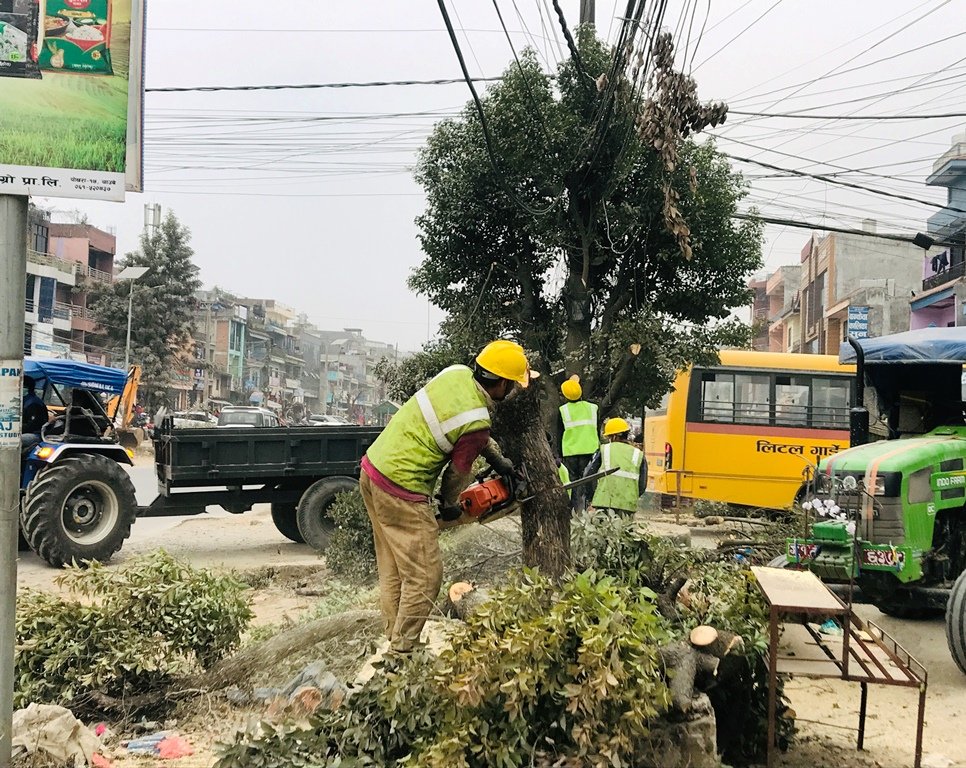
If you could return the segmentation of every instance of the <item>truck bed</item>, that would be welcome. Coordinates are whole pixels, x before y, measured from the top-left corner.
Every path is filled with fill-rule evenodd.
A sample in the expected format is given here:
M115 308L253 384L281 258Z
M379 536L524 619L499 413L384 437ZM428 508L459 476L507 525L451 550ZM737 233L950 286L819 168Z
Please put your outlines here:
M176 429L159 432L155 440L156 470L161 492L166 494L176 488L278 484L304 481L305 485L327 476L359 477L361 458L381 431L382 427L341 426L262 427Z

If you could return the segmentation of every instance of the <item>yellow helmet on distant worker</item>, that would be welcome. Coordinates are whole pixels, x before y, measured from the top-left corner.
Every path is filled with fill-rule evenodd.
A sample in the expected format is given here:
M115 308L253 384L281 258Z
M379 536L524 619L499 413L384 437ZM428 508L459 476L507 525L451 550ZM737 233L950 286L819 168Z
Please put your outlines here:
M604 426L603 431L604 436L612 436L628 432L630 431L630 426L625 419L619 417L615 417L607 420Z
M476 363L482 368L498 377L514 381L524 387L528 385L530 376L528 360L522 347L515 342L501 339L487 344L480 352L475 359Z
M575 401L580 399L582 395L582 389L579 381L575 378L570 378L562 383L560 389L564 397L571 401Z

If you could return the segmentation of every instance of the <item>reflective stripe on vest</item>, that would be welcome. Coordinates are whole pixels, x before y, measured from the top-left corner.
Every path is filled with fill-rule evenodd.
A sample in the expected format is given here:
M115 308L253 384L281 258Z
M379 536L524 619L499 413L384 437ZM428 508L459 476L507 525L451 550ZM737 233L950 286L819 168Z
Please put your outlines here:
M593 454L600 445L597 426L597 419L598 409L597 405L586 401L575 401L563 405L559 408L564 428L561 444L561 456L586 455Z
M429 496L433 487L455 444L463 434L490 427L490 415L485 397L474 380L471 369L465 366L453 366L443 370L401 407L367 452L368 459L378 471L402 488Z
M644 456L639 449L624 443L609 443L601 446L601 472L617 467L617 471L602 478L598 483L592 502L595 507L617 509L632 512L636 511L639 495L639 478Z

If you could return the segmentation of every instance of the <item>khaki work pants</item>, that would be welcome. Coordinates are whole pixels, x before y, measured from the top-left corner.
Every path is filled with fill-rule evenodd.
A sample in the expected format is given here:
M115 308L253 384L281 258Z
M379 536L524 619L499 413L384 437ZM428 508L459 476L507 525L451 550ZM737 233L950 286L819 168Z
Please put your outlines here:
M435 604L442 581L442 563L438 540L439 532L434 513L428 502L411 502L392 496L373 483L363 471L360 478L360 489L373 527L384 628L394 650L406 652L418 642L421 631Z

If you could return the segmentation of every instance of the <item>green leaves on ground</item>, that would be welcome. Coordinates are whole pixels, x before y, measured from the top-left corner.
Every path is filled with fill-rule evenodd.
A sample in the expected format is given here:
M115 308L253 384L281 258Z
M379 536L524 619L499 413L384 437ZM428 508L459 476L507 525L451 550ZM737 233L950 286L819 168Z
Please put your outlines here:
M208 667L233 650L252 615L241 583L232 578L193 568L159 550L112 571L95 562L85 569L69 568L58 581L69 590L69 597L26 590L17 595L17 616L15 706L20 707L32 702L84 705L94 691L116 698L153 692L197 665Z

